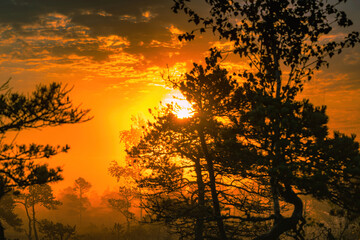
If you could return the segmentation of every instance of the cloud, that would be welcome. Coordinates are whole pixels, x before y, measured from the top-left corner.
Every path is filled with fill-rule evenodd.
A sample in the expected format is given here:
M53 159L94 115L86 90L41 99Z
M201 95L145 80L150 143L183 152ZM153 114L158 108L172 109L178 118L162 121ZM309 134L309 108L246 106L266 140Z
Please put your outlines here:
M41 0L37 1L27 0L2 0L0 4L0 19L1 53L9 54L14 58L24 58L35 57L38 53L40 59L45 50L58 56L73 54L81 56L88 56L99 61L106 60L117 48L126 51L140 53L143 47L152 48L158 48L159 44L166 48L174 48L173 33L167 29L171 24L171 18L164 18L159 16L171 14L171 1L161 0L145 1L147 0L124 1L106 0L102 1L88 0L73 0L53 1ZM110 48L104 48L103 39L116 36L120 39L117 44L113 43ZM19 49L32 48L25 50L25 54L19 54ZM140 43L144 43L142 47Z
M150 68L164 69L166 65L173 66L178 62L187 62L188 67L192 61L198 61L207 55L207 49L212 45L224 50L232 50L232 45L226 42L215 41L213 36L208 33L201 35L197 40L190 43L178 41L178 35L183 33L195 27L184 20L183 15L171 13L172 2L168 0L135 0L131 1L117 0L65 0L59 1L37 0L1 0L0 5L0 68L10 68L20 72L22 67L28 71L40 71L40 69L56 69L69 67L73 71L81 71L86 72L84 79L93 79L99 76L113 79L117 78L123 81L138 81L147 76L152 76L153 72L144 75L141 71L148 72ZM345 87L356 88L360 85L358 81L358 71L350 70L342 82L335 80L325 87L330 91ZM344 74L344 69L359 62L359 50L344 53L344 58L337 62L335 67L338 73ZM224 61L223 65L230 71L237 71L243 68L243 63L237 61ZM343 37L342 32L329 37L332 38ZM207 11L203 7L201 11ZM325 78L330 76L320 76Z

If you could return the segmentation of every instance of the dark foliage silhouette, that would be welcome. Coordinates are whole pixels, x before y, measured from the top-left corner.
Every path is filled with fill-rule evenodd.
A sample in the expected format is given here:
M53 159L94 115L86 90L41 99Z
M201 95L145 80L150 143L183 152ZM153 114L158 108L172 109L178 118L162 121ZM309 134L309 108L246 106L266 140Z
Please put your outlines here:
M314 107L308 100L300 101L295 100L296 95L302 91L304 82L312 78L314 71L324 65L328 65L327 59L341 52L343 48L352 47L359 42L359 32L351 32L342 40L322 41L321 37L326 36L336 27L347 27L353 25L345 13L337 8L342 1L284 1L230 1L208 0L203 1L210 7L210 16L201 16L187 4L190 1L174 0L173 12L183 11L188 16L190 21L201 28L179 36L180 40L193 40L197 31L201 33L209 30L218 35L220 39L226 39L233 44L232 52L248 59L251 72L244 71L237 75L247 82L238 89L234 101L237 111L232 118L234 128L226 134L236 133L231 140L225 138L222 147L228 149L229 156L222 160L232 173L236 172L243 177L252 178L260 184L268 187L273 203L273 227L265 234L259 235L257 239L277 239L283 232L293 231L297 238L302 238L301 227L304 222L302 214L303 206L298 191L304 194L310 194L317 198L328 200L344 208L359 212L359 207L354 199L358 198L359 180L359 145L354 140L356 136L346 136L340 133L335 133L333 138L328 136L326 122L325 107ZM280 201L292 205L294 209L292 216L286 219L281 213ZM215 58L221 58L221 53L213 49L212 53Z
M78 195L77 198L78 201L77 208L79 212L79 217L80 223L81 225L82 218L82 214L83 212L89 204L90 203L88 199L85 195L90 189L92 187L91 183L90 183L83 178L81 177L79 177L79 178L75 180L73 189L77 194Z
M61 168L50 168L45 164L36 163L36 160L49 158L61 152L67 152L70 146L59 146L41 145L33 143L28 145L15 143L16 137L11 140L7 140L8 133L21 131L27 129L38 129L49 126L54 126L84 122L89 120L88 114L89 110L83 110L78 107L74 107L69 97L70 90L58 83L52 83L47 86L43 85L39 86L35 91L28 95L15 93L8 87L8 81L1 86L0 103L0 131L1 135L0 156L0 198L10 191L16 191L35 184L42 184L61 180ZM0 239L4 239L3 227L0 224Z
M28 187L28 191L21 193L17 198L16 203L23 205L28 219L28 230L26 233L29 240L34 239L39 240L38 231L37 229L38 221L36 217L36 205L39 205L47 209L52 210L56 209L61 203L60 201L56 200L50 185L46 184L38 185L37 183L36 185L32 185Z
M43 234L42 240L64 240L77 239L75 238L76 232L76 226L72 226L63 224L58 222L56 223L46 219L44 219L40 221L39 226L39 232Z
M207 58L205 67L194 64L194 69L182 79L172 82L193 106L195 115L186 119L178 119L171 106L160 109L154 116L154 122L145 127L145 134L138 144L128 151L133 160L133 164L140 164L145 170L138 181L140 187L147 189L145 207L155 218L169 225L185 238L235 239L252 236L256 239L278 239L284 232L296 239L304 239L303 227L306 221L303 215L303 203L299 195L310 195L320 200L325 200L351 211L358 212L360 208L356 200L359 196L360 172L359 146L354 137L335 132L333 137L328 134L326 108L313 106L307 99L300 101L295 97L303 90L303 83L312 78L314 71L327 64L327 59L347 47L352 47L359 42L359 34L354 31L342 40L325 42L318 40L332 31L333 25L347 27L352 24L344 12L337 10L338 3L331 4L324 1L225 1L207 0L211 15L203 18L187 5L187 1L176 0L173 8L174 12L183 11L189 16L190 21L200 26L199 33L210 30L233 43L233 52L250 60L249 70L236 73L232 77L216 64L222 53L216 49L211 49L211 57ZM179 39L192 40L197 30L181 35ZM233 216L224 212L230 206L236 207L238 213ZM245 188L238 184L245 182L253 188ZM291 208L291 216L284 216ZM237 189L236 193L225 187ZM230 181L221 183L226 177ZM248 195L241 193L247 190Z

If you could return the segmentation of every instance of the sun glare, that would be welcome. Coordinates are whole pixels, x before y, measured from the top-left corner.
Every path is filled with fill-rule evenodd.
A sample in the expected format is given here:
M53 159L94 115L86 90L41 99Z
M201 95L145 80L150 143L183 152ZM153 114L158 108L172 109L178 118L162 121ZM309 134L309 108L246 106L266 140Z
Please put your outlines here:
M191 117L194 113L194 111L191 105L179 91L175 91L171 93L166 95L163 102L166 104L170 104L173 106L174 110L174 114L180 119L187 118Z
M192 109L190 108L186 108L186 106L182 105L184 106L180 106L180 109L176 110L175 113L177 117L182 119L183 118L188 118L192 116L193 114Z

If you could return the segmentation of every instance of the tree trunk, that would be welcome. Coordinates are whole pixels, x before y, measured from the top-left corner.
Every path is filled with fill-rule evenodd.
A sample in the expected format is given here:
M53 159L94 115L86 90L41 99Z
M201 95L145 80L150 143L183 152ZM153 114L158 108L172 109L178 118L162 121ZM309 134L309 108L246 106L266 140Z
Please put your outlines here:
M292 230L296 230L297 224L300 222L305 223L305 219L303 217L303 204L301 199L295 194L290 185L285 185L285 190L280 191L280 194L286 202L290 203L290 204L294 205L294 210L291 217L287 218L282 217L279 219L277 221L269 232L260 236L257 237L253 240L274 240L278 239L280 235L288 231ZM303 239L303 237L299 234L297 235L298 239Z
M33 200L32 207L33 221L33 225L34 235L36 240L39 240L36 227L36 223L35 210L35 204Z
M194 159L195 161L195 169L197 181L198 189L198 205L200 209L202 212L205 206L205 186L202 177L202 171L200 161L199 159ZM202 214L201 212L196 220L195 229L195 240L203 240L204 222L203 212Z
M130 231L130 219L129 218L125 216L127 224L127 233L131 232Z
M203 131L202 127L200 127L199 131L199 135L202 149L207 163L207 169L209 174L210 186L213 203L214 213L216 220L219 232L219 236L221 240L227 240L226 234L222 218L221 213L220 205L217 193L216 186L215 176L213 166L213 162L208 150Z
M140 221L139 221L141 225L142 223L143 217L143 213L142 200L141 189L140 191L140 195L139 200L140 204L139 209L140 207Z
M279 219L281 215L280 211L279 196L278 189L278 185L277 181L273 178L271 178L270 183L271 189L273 200L273 204L275 219L275 223L273 224L276 224L277 219Z
M29 231L27 235L28 235L28 240L32 240L32 227L31 225L32 221L30 216L29 211L27 207L27 198L25 198L25 202L24 204L25 210L28 220L28 227Z
M80 186L79 189L79 201L80 205L79 210L79 217L80 221L79 223L81 224L79 224L81 227L82 217L82 209L83 205L82 190Z
M272 176L270 182L273 200L274 208L274 213L275 217L274 222L274 226L272 227L275 227L281 219L282 218L280 210L279 197L279 193L277 176ZM281 85L281 73L279 69L279 59L277 51L277 46L275 45L276 41L276 40L275 36L272 42L272 52L274 60L274 64L275 72L274 76L276 81L276 99L280 101ZM280 119L279 115L277 119L276 117L275 133L276 141L274 145L275 149L275 158L273 163L272 168L278 168L279 164L280 151L278 143L280 139ZM277 237L273 239L277 240L279 238Z
M2 223L0 220L0 240L6 240L4 232L4 226L3 228Z

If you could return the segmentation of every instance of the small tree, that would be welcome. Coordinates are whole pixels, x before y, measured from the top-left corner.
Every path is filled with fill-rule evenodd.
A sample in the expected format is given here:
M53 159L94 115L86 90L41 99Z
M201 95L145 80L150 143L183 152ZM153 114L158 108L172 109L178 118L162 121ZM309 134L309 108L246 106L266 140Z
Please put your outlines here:
M134 207L138 207L140 210L140 223L143 219L142 198L141 189L137 185L136 181L141 173L141 170L137 164L131 164L133 159L128 155L126 155L125 160L125 165L120 165L115 161L113 161L108 169L110 175L116 178L117 182L121 184L121 186L119 189L119 195L124 197L124 201L129 202L129 206ZM133 124L131 126L130 130L125 130L120 132L120 141L128 151L132 147L139 143L143 133L146 123L145 119L141 116L132 116L131 121L132 119ZM134 205L134 201L138 200L139 202L138 206Z
M58 83L53 83L47 86L39 85L35 91L28 95L13 93L6 82L0 88L0 132L1 136L0 141L0 198L9 192L18 190L36 184L42 184L61 180L61 167L50 168L45 164L35 163L39 159L47 159L61 152L68 152L69 146L59 147L61 146L40 145L33 143L28 145L15 143L16 138L6 141L7 133L16 132L27 129L38 129L49 126L57 126L65 124L72 124L87 121L90 119L87 115L89 111L74 107L69 97L70 90ZM3 227L0 222L0 240L5 239Z
M127 233L130 231L130 222L135 219L135 214L129 210L132 206L132 200L137 197L135 192L131 191L131 188L121 187L120 186L119 193L120 198L114 198L108 199L108 203L112 209L116 210L118 212L126 219L127 227L126 229Z
M49 220L45 219L44 219L40 221L39 226L39 230L43 235L42 240L66 240L75 239L76 231L76 226L65 225L61 223L55 223Z
M114 225L112 229L111 230L112 234L116 235L115 236L115 239L118 240L120 240L122 235L123 230L123 226L119 223L114 223Z
M41 185L33 185L28 187L28 192L21 195L20 197L23 201L17 201L17 203L21 203L24 207L28 218L28 224L29 226L27 235L28 235L29 240L33 239L32 238L32 232L33 232L36 240L39 240L37 229L37 223L35 206L38 205L42 206L50 210L53 210L57 208L57 206L61 205L60 201L56 200L50 185L46 184ZM31 208L31 216L29 210Z
M5 221L5 223L13 228L17 231L21 231L22 221L20 217L14 212L16 205L16 201L12 193L8 193L0 199L0 219L4 221Z
M82 212L84 211L85 207L85 203L89 202L85 196L85 195L90 189L92 187L91 183L87 182L84 178L80 177L77 180L76 178L74 185L73 190L78 193L78 197L79 205L78 207L79 211L79 215L80 223L81 225L82 217Z

